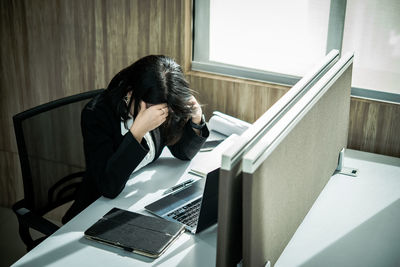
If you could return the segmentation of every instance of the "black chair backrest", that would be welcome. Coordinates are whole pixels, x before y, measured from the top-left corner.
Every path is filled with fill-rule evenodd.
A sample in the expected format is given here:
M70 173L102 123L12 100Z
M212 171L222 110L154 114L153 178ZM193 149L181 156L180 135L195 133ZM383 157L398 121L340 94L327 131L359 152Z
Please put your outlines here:
M61 202L67 200L72 200L75 192L77 183L79 183L85 169L85 165L81 127L81 112L84 106L96 95L104 90L100 89L82 93L57 100L41 105L15 115L13 120L21 166L24 188L24 195L25 205L33 211L43 214L55 207Z

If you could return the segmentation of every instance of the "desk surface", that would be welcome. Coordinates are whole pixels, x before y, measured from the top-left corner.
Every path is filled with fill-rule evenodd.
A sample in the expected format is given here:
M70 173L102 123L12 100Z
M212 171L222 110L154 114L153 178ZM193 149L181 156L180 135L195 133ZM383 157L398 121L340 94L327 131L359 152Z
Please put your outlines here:
M359 176L355 178L339 174L335 174L324 189L278 260L275 266L325 266L330 262L338 266L354 265L355 263L367 266L380 266L384 263L400 262L400 257L396 256L400 250L400 232L397 227L400 223L400 160L367 153L348 150L345 155L344 166L359 168ZM216 258L216 240L217 226L215 225L197 235L184 234L158 259L151 259L88 240L83 237L83 232L110 209L116 207L148 214L143 207L161 196L166 189L189 178L187 171L195 161L203 160L207 153L201 153L190 163L174 159L166 150L156 164L146 167L129 180L123 192L115 200L101 198L14 264L17 266L128 266L214 266Z
M332 176L274 266L400 266L400 158L396 158L351 150L345 152L344 166L359 169L359 177L354 177L338 174Z
M128 181L123 191L114 199L100 198L27 254L14 264L17 266L100 266L211 266L215 265L216 255L216 242L217 224L196 235L190 234L186 232L173 243L160 258L153 259L89 240L84 237L84 231L115 206L116 207L149 215L152 215L143 209L148 204L162 197L163 192L173 186L191 178L196 179L200 178L187 173L192 168L204 172L205 169L219 167L221 162L221 153L231 142L232 138L228 138L211 152L199 152L192 161L182 161L174 158L167 148L157 161L145 167L132 175Z

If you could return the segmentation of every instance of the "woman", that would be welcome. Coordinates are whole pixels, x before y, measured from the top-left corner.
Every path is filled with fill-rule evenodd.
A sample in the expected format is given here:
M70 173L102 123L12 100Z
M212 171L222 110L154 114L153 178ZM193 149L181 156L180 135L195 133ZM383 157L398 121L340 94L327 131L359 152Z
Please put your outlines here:
M175 157L182 160L191 160L202 146L209 134L201 108L192 93L179 65L173 60L165 56L156 56L152 55L143 58L118 73L111 81L107 89L90 101L82 111L81 120L86 166L86 173L81 187L77 193L76 200L63 218L64 223L69 220L101 196L115 198L123 189L131 174L146 165L156 160L166 145Z

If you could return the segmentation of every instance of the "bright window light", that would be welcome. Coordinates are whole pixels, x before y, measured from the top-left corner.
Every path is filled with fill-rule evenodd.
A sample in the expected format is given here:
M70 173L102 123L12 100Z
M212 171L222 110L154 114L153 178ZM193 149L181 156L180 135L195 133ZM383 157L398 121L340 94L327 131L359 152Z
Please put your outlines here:
M297 76L302 76L326 55L330 4L330 0L282 0L278 1L266 0L251 0L247 1L235 0L210 0L209 49L209 60L222 63Z
M342 52L355 51L352 87L370 89L399 94L400 92L400 1L396 0L384 0L380 1L372 0L353 0L347 2L346 17L345 22Z

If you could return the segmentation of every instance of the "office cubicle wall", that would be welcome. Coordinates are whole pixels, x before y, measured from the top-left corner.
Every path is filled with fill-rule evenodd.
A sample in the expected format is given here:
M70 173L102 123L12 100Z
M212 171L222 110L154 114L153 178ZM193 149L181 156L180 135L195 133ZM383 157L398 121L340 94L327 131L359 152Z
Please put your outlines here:
M353 55L345 55L276 123L243 157L243 266L263 266L269 261L274 264L327 182L337 167L339 151L346 146L348 129Z
M233 145L223 152L222 157L220 173L219 196L218 221L217 262L217 266L234 266L242 259L242 208L242 167L241 163L242 157L252 146L258 140L306 93L338 60L339 54L337 50L332 50L329 54L295 85L278 101L239 137L236 140Z

